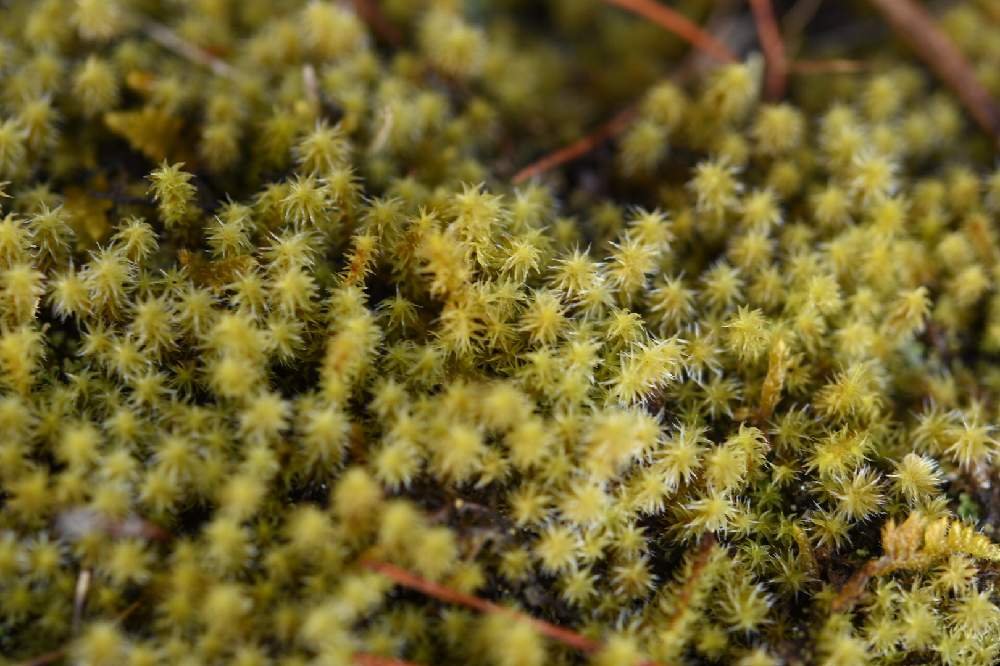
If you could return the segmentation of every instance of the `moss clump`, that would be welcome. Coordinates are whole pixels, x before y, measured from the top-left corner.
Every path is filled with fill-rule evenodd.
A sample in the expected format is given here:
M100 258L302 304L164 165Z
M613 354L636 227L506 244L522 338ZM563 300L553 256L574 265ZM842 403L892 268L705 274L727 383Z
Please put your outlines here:
M754 54L725 65L685 65L687 82L667 76L685 61L684 46L656 27L595 0L387 1L364 19L342 3L310 1L11 0L0 28L0 408L0 654L84 664L373 664L388 656L421 664L698 663L996 663L1000 635L995 546L1000 327L1000 178L990 141L968 124L959 105L904 53L887 44L861 46L862 71L793 78L785 102L761 101L762 60ZM956 2L940 20L994 94L1000 93L999 17L990 2ZM619 139L559 171L512 187L515 169L610 117L644 89ZM682 2L693 20L704 21L715 3Z

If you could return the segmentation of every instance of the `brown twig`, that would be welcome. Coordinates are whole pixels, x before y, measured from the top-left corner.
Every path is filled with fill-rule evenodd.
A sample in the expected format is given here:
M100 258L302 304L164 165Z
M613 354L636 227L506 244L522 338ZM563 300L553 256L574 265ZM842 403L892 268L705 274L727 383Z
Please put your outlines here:
M503 614L530 625L540 634L585 653L595 652L602 647L601 643L573 631L544 621L512 609L469 594L463 593L440 584L422 578L404 569L388 563L372 560L363 560L361 566L386 576L401 586L414 590L443 602L461 605L485 613ZM642 662L642 666L661 666L656 662L649 660Z
M966 536L961 525L946 518L941 518L929 524L927 519L920 511L911 513L903 522L897 524L892 518L883 526L881 538L883 555L868 561L848 580L831 604L833 612L849 610L860 598L871 578L888 574L898 570L926 570L936 558L947 550L941 546L950 538L949 531L958 530L958 539L975 538L974 532ZM986 537L978 535L990 548L994 547Z
M880 558L871 560L853 574L834 599L831 605L832 612L841 612L852 608L864 591L870 579L881 574L893 561L889 558L884 556Z
M562 148L548 154L518 171L512 178L512 182L516 185L555 168L563 164L574 160L588 153L601 144L619 134L630 124L636 113L634 108L630 107L621 112L589 134Z
M727 46L677 11L651 0L603 0L607 3L632 12L660 26L699 49L711 55L719 61L726 63L732 63L737 61L737 57Z
M635 104L631 104L586 136L564 147L549 153L520 170L511 178L515 185L581 157L622 132L629 126L636 116ZM741 50L744 43L749 43L749 39L752 35L752 29L745 29L741 20L734 20L732 15L727 11L729 3L721 0L716 4L714 15L709 21L710 28L708 33L714 41L723 44L723 40L733 45L734 49ZM679 84L685 83L706 68L714 58L712 54L702 49L694 49L670 78ZM728 52L732 53L729 47L725 47Z
M870 0L871 4L878 10L897 33L956 95L979 126L1000 144L1000 107L987 90L979 81L974 70L961 52L935 23L931 15L913 0Z
M485 613L502 613L532 625L539 633L583 652L593 652L600 648L600 643L572 631L526 615L517 611L475 596L457 591L440 584L424 579L404 569L385 562L367 560L362 563L367 568L386 576L398 584L444 602L458 604Z
M766 62L765 93L768 99L774 100L779 99L783 96L786 86L788 67L784 45L770 0L749 0L760 42Z

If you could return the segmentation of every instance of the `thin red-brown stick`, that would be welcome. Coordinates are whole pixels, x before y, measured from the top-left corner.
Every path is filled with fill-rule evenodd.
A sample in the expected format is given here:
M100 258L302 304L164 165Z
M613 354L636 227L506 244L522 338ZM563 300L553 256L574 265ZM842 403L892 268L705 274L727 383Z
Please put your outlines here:
M637 114L635 108L630 105L587 135L564 147L549 153L518 171L512 178L513 184L518 184L576 159L590 152L603 143L624 131L631 123ZM731 50L716 37L700 28L681 15L650 0L607 0L605 1L634 11L671 29L678 24L673 24L669 27L663 24L663 15L668 16L700 34L707 36L710 42L722 48L704 48L704 40L687 40L699 47L692 52L672 78L678 82L682 82L701 69L705 57L720 59L724 52L726 62L736 62ZM722 7L726 4L720 2L718 6ZM657 12L664 12L662 16ZM661 20L657 21L657 15Z
M699 49L711 55L720 62L729 63L737 62L737 58L727 46L680 13L653 0L605 0L606 3L628 10L660 26Z
M891 560L885 556L868 562L860 569L854 573L834 599L831 605L832 611L837 612L846 611L853 607L862 594L871 578L879 575L889 564Z
M783 96L786 86L788 66L784 45L770 0L749 0L760 42L766 62L765 93L768 99L774 100L779 99Z
M388 563L372 560L362 560L362 566L386 576L398 584L444 602L458 604L485 613L500 613L529 624L539 633L556 641L585 653L595 652L602 647L601 643L568 629L538 619L512 609L469 594L463 593L420 577L404 569ZM639 666L663 666L657 662L646 659Z
M635 115L635 109L627 108L589 134L566 146L554 152L548 154L518 171L512 178L512 182L516 185L555 168L563 164L576 159L593 150L601 144L619 134L629 125Z
M987 90L980 83L972 67L961 52L935 23L931 15L923 8L912 0L870 0L871 4L880 11L896 32L957 96L980 127L996 140L1000 139L1000 108Z
M532 625L539 633L583 652L593 652L602 647L600 643L572 631L529 616L514 610L475 596L463 593L422 578L406 570L391 564L379 561L366 560L362 564L367 568L386 576L398 584L444 602L457 604L485 613L500 613L508 615Z

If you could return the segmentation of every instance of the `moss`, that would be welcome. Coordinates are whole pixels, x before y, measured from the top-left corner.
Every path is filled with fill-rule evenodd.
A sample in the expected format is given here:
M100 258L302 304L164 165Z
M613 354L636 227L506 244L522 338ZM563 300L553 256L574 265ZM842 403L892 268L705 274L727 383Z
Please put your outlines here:
M996 663L1000 634L996 493L1000 307L1000 179L995 156L948 93L891 43L857 47L866 67L825 79L794 73L784 101L761 102L762 60L753 53L725 66L692 64L658 28L596 0L384 2L376 15L324 0L150 2L145 0L10 1L0 25L0 553L0 653L16 661L36 657L82 664L366 664L383 655L423 664L698 663ZM941 22L996 95L998 13L985 1L949 6ZM614 116L612 143L515 187L517 169ZM679 3L701 21L714 2ZM823 21L856 20L840 7Z

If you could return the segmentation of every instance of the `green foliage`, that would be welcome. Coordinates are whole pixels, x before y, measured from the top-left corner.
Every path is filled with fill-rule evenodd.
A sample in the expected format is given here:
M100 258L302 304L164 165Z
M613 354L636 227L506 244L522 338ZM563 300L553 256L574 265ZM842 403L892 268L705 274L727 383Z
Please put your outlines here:
M593 664L996 663L1000 634L994 544L1000 379L1000 170L953 100L892 44L865 47L865 71L791 79L787 101L760 102L762 62L757 56L666 80L685 56L660 30L595 0L383 1L378 21L332 1L13 0L3 4L0 38L0 653L16 661L55 651L78 664L347 664L366 654L426 663ZM950 4L940 20L994 94L1000 93L1000 17L987 1ZM518 187L509 184L514 168L575 139L635 98L634 117L612 146ZM378 561L413 572L427 596L398 591ZM530 615L572 630L586 657L557 644ZM680 2L699 21L715 2ZM467 594L499 604L474 615Z

